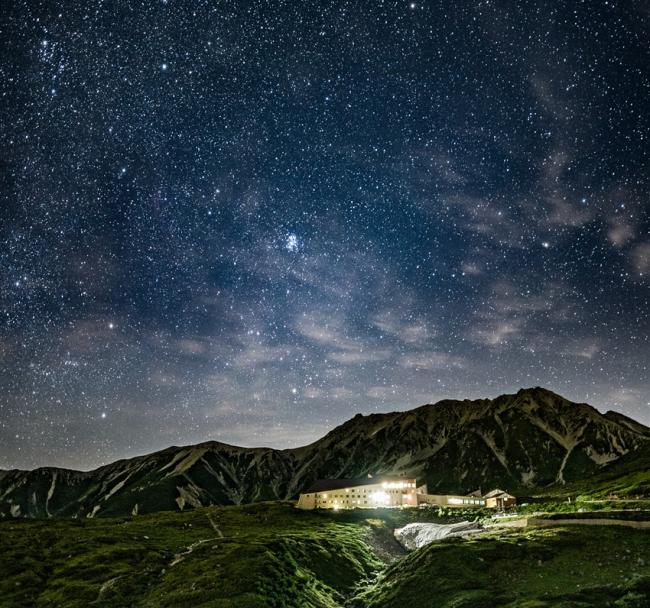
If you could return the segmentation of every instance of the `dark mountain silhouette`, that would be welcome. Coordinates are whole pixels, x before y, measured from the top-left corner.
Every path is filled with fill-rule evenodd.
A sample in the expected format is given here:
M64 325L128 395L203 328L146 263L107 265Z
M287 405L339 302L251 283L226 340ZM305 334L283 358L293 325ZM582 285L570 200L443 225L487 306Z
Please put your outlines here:
M43 467L32 471L0 471L0 516L27 517L68 516L105 516L179 509L217 504L236 504L277 499L292 499L316 479L406 473L426 482L431 493L459 493L496 487L527 492L551 485L579 481L603 470L620 458L650 446L650 429L627 417L613 412L602 414L589 405L573 403L543 388L532 388L491 399L454 401L449 399L408 411L356 416L308 446L284 450L236 447L212 441L185 447L171 447L152 454L119 461L88 472Z

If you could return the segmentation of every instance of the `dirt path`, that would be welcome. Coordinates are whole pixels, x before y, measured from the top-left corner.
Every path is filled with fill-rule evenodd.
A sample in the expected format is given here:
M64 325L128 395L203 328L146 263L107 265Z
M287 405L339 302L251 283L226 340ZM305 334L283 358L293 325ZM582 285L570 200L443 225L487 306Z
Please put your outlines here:
M169 566L172 567L182 561L196 549L196 548L205 543L213 541L218 540L219 537L213 537L215 538L202 539L188 546L185 551L175 555L173 560L170 562Z
M552 527L572 525L611 526L616 526L650 530L650 521L625 520L621 519L605 518L595 518L591 519L587 518L581 519L576 518L556 519L551 519L535 517L523 518L506 522L501 522L486 526L486 529L503 527L512 528L535 527Z
M171 567L181 562L199 546L205 543L215 541L224 538L224 534L215 521L211 518L210 514L206 514L211 527L216 532L218 536L206 539L201 539L190 545L182 552L175 555L174 558L169 565Z
M221 530L216 523L211 517L210 514L207 514L207 517L210 524L214 531L218 534L220 538L223 538L224 536Z

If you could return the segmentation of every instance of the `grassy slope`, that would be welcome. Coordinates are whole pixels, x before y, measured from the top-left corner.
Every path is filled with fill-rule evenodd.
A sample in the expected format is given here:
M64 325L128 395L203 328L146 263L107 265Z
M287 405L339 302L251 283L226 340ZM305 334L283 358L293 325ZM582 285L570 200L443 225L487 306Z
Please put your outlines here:
M604 527L491 532L469 541L448 541L426 547L392 564L373 585L369 583L383 566L377 555L389 562L400 554L391 530L411 521L437 520L438 509L383 510L330 513L301 512L286 504L266 503L242 507L214 507L182 513L162 513L132 518L108 518L92 520L12 520L0 522L0 607L68 608L95 606L102 608L152 607L245 608L269 607L332 608L343 606L356 592L355 607L388 608L413 602L422 607L450 608L500 606L538 608L554 606L612 606L632 608L650 604L650 532Z
M496 605L514 608L578 608L615 606L619 608L639 608L650 606L650 532L608 527L573 527L553 529L493 532L470 540L450 540L431 545L411 554L389 568L379 578L378 582L355 598L354 606L366 608L402 608L409 605L442 608L491 608Z
M321 607L338 606L358 581L370 575L381 566L365 542L370 530L369 526L298 511L287 505L262 505L202 509L180 514L168 513L132 518L85 520L7 521L0 524L0 607L88 607L184 607L252 608L266 606L299 607L308 606ZM193 550L173 565L174 559L193 545Z
M383 510L331 513L303 512L286 503L262 503L236 507L213 507L177 513L167 512L135 517L84 519L19 519L0 521L0 607L70 608L94 606L101 608L183 608L340 607L358 584L374 576L386 563L404 554L392 535L392 529L413 521L438 521L438 510Z
M628 454L611 464L605 467L598 473L580 482L575 482L561 486L553 486L541 493L549 495L581 497L585 499L604 499L610 496L615 496L622 499L641 498L650 499L650 445Z

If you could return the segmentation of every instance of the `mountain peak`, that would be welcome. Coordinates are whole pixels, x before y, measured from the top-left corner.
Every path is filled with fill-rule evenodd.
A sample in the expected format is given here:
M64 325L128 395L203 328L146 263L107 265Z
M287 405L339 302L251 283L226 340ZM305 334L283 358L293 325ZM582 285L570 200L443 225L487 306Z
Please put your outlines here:
M556 393L548 389L538 386L527 388L520 388L516 394L518 395L516 396L527 395L539 397L541 396L553 398L564 401L568 401L567 399Z
M0 516L74 516L117 515L189 508L214 504L233 504L293 498L317 479L408 474L427 484L431 493L465 493L482 486L524 491L587 478L622 456L650 446L650 429L616 412L603 415L587 404L576 404L542 387L531 387L493 399L445 400L413 409L382 414L357 415L308 446L292 449L244 448L213 441L182 447L171 447L152 454L119 461L86 473L49 468L32 471L10 471L0 474Z

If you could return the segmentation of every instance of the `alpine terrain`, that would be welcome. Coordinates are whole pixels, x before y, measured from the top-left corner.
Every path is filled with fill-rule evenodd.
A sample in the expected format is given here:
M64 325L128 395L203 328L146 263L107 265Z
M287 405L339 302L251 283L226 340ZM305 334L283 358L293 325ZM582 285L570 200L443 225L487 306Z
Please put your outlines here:
M603 414L587 404L573 403L543 388L532 388L491 399L454 401L445 400L408 411L364 416L359 414L310 445L294 449L242 448L211 441L187 447L173 447L148 455L122 460L89 472L52 468L0 471L0 517L97 516L133 514L214 505L225 505L294 498L316 479L323 478L407 473L426 483L431 493L460 493L497 487L523 492L580 481L596 473L601 473L623 456L646 452L650 443L650 429L616 412Z

